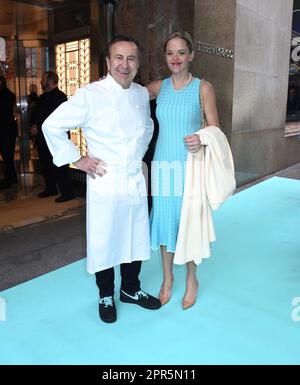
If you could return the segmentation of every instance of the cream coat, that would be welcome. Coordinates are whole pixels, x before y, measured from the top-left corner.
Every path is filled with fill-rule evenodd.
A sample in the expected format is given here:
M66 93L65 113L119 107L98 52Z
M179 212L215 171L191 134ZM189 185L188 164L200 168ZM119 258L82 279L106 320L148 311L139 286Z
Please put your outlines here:
M192 155L189 151L186 166L186 174L182 207L177 241L174 259L174 264L184 264L193 260L198 265L203 260L201 259L210 257L210 243L216 240L211 213L211 209L217 210L223 202L234 192L236 185L234 174L234 166L231 151L226 137L218 127L210 126L197 132L203 145L197 153Z
M87 175L87 217L86 221L87 241L87 270L91 274L119 264L140 260L146 260L150 258L150 248L147 197L145 181L141 167L141 162L153 133L153 123L150 117L149 98L147 90L134 82L129 89L123 89L109 74L106 79L92 83L80 89L69 100L58 107L45 121L42 128L49 148L53 156L53 162L58 166L74 162L81 157L72 141L68 140L66 132L71 128L82 127L87 143L89 156L98 158L106 162L107 174L102 177L91 178Z

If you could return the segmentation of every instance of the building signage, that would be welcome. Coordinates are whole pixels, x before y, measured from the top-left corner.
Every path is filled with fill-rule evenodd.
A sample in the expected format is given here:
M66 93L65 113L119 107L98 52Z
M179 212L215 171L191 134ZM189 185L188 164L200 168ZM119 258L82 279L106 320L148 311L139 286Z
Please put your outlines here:
M232 59L234 58L234 54L232 50L231 49L227 49L220 47L219 47L214 44L202 42L197 41L199 42L196 42L196 50L202 52L208 53L209 54L219 56L228 59Z

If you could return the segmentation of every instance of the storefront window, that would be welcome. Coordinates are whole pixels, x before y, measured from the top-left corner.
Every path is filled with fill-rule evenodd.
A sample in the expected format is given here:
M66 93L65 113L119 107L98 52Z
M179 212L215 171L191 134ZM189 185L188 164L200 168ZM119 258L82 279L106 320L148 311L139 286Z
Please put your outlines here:
M289 73L289 84L288 88L287 109L287 113L286 136L289 136L299 134L300 130L300 0L294 0L293 9L292 31L291 40L290 60Z
M294 1L293 19L292 26L291 51L290 59L289 82L288 96L287 109L287 121L300 121L300 103L299 105L300 98L300 0L297 1Z
M90 39L83 39L69 42L56 45L56 71L59 76L59 88L66 93L68 97L72 96L78 88L90 82ZM80 128L71 131L71 138L79 150L82 156L87 155L87 149L86 142L83 136Z

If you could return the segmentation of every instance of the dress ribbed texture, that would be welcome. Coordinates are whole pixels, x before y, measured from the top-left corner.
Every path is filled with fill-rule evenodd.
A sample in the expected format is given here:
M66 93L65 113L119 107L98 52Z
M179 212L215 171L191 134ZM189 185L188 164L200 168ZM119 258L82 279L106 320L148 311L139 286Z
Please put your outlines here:
M152 249L157 249L161 245L165 245L169 252L175 252L182 202L182 198L185 174L185 164L187 157L187 150L183 138L197 131L201 128L201 113L199 97L200 83L200 79L194 78L188 86L180 91L174 91L170 77L162 82L160 92L157 99L157 104L156 115L159 122L159 133L152 165L152 192L153 204L150 218L151 234L151 245Z

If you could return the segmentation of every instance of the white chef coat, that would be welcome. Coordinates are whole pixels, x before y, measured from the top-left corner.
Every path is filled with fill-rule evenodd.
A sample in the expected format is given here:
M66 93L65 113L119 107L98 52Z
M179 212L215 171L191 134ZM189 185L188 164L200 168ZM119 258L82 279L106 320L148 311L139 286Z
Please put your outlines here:
M133 82L129 89L124 89L109 75L103 80L94 82L80 89L66 102L61 104L45 121L42 127L49 149L53 156L53 162L58 166L74 162L81 157L72 141L68 139L66 132L72 128L81 127L87 142L89 156L103 160L107 165L107 173L102 177L97 176L93 179L87 175L87 271L92 274L122 263L126 263L138 260L146 260L150 258L150 243L147 198L145 179L141 169L142 159L147 149L153 133L153 122L150 117L149 98L147 89Z

